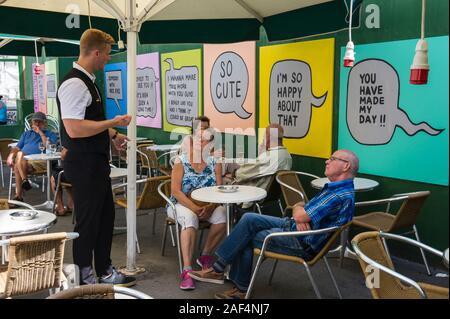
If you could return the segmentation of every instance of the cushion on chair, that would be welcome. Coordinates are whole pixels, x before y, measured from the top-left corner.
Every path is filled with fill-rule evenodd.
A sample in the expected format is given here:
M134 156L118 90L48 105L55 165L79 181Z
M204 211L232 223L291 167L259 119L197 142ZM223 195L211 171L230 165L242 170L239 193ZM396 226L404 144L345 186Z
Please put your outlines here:
M372 230L389 232L395 218L395 216L393 215L381 212L374 212L363 215L353 217L353 224L360 227L364 227Z

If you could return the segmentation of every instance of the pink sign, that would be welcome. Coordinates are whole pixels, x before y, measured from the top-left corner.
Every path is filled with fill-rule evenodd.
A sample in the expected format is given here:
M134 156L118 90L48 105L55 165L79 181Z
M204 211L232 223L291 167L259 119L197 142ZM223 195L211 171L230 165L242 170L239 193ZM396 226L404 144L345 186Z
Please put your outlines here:
M32 64L33 91L34 107L34 112L40 111L47 114L47 106L46 85L45 68L45 64L36 65L38 64Z
M137 125L155 128L162 128L161 117L161 107L160 84L160 76L159 55L158 51L153 53L145 54L137 56L136 85L137 83Z
M204 44L204 114L210 118L212 126L222 132L245 135L255 135L255 41L230 44Z

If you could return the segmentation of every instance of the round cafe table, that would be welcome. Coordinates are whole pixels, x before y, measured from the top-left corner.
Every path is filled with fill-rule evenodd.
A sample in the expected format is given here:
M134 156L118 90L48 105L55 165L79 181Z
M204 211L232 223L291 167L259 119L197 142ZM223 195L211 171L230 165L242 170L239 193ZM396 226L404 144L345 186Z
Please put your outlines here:
M0 210L0 236L12 236L23 235L41 231L45 230L51 226L56 223L57 217L55 214L40 210L34 210L38 213L33 219L27 220L15 220L11 218L10 214L19 211L28 211L28 209L22 208L13 209Z
M0 210L0 235L2 239L20 235L24 235L38 232L43 231L47 229L56 223L57 219L55 214L40 210L34 210L38 213L33 219L27 220L15 220L11 218L10 214L19 211L28 211L28 209L20 208L14 209ZM2 246L2 265L7 260L6 249Z
M354 177L354 185L355 191L368 191L372 190L378 186L380 185L377 181L369 179L356 177L355 179ZM325 184L330 182L328 178L324 177L322 178L315 179L311 181L311 186L317 189L322 189Z
M231 217L233 205L237 203L252 202L260 200L266 197L268 193L264 189L257 187L253 186L241 185L234 185L234 187L238 187L236 192L226 193L219 190L218 186L205 187L195 190L191 193L191 197L196 200L206 202L220 204L224 204L226 208L227 214L227 235L230 233ZM227 187L232 187L230 186L224 186Z

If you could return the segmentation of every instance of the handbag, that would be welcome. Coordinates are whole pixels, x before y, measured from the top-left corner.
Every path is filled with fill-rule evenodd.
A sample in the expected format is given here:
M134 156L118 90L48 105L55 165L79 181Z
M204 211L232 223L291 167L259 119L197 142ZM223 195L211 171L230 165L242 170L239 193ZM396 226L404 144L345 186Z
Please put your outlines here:
M193 198L192 199L191 192L187 194L187 197L196 205L200 207L203 207L209 205L210 203L197 200Z

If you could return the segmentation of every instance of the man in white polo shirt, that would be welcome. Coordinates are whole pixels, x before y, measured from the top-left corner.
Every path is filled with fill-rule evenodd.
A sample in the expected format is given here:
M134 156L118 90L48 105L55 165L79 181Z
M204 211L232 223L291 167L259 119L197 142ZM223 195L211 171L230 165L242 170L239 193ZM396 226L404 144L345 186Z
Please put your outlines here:
M57 96L57 102L62 121L61 126L61 143L68 150L63 165L65 177L72 182L74 204L76 212L76 223L74 231L81 235L73 243L73 256L74 262L80 269L80 284L93 284L97 282L92 265L92 259L94 258L95 270L99 282L125 286L132 286L136 280L132 277L127 277L115 270L110 257L115 213L111 187L109 159L110 139L117 149L125 147L127 140L126 136L117 132L113 127L129 125L131 118L127 115L123 115L107 120L106 118L100 89L96 86L94 72L102 70L110 58L111 46L114 42L113 38L104 32L96 29L88 29L83 34L80 40L80 56L62 82L58 89Z

